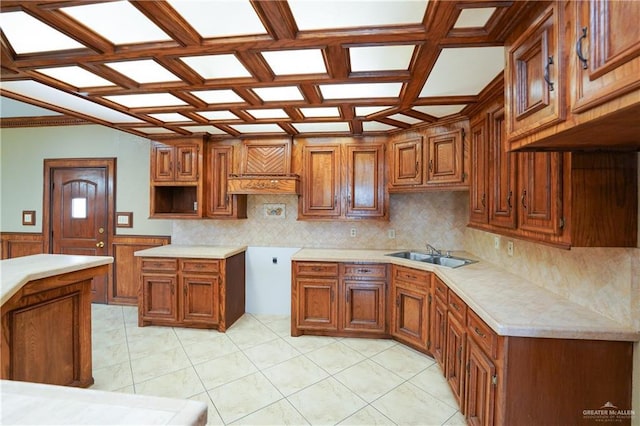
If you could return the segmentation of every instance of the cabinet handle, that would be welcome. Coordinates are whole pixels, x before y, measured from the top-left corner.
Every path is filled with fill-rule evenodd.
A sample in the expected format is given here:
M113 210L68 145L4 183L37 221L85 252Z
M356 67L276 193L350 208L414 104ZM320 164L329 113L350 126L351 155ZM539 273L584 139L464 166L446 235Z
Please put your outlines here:
M524 209L527 209L526 200L526 193L527 193L526 189L524 190L523 191L521 197L521 203Z
M415 167L415 174L417 175L419 171L419 164L420 163L416 162Z
M185 296L187 296L187 288L186 284L183 288L184 297Z
M399 308L400 304L400 297L401 296L397 295L396 300L396 306L398 306Z
M171 284L171 294L174 295L175 293L175 289L174 284Z
M182 171L181 167L181 163L182 162L178 161L177 166L178 171L182 172L180 171Z
M511 203L512 197L512 191L509 191L509 193L507 199L507 205L510 212L512 209L512 201Z
M554 64L553 57L554 56L550 56L547 58L547 62L545 66L544 75L544 79L546 83L547 83L549 87L549 91L554 91L554 83L550 80L550 76L549 71L550 66Z
M481 199L481 203L482 207L486 207L486 193L483 193Z
M476 333L478 335L483 338L485 338L485 334L480 331L478 327L475 327L474 330Z
M372 272L371 270L367 269L358 269L358 273L368 273Z
M579 38L576 44L576 53L578 57L582 64L582 69L587 69L588 67L587 59L584 56L582 50L582 42L587 36L587 27L583 27L582 30L582 34Z
M432 172L433 170L433 160L431 160L433 159L429 160L429 172Z

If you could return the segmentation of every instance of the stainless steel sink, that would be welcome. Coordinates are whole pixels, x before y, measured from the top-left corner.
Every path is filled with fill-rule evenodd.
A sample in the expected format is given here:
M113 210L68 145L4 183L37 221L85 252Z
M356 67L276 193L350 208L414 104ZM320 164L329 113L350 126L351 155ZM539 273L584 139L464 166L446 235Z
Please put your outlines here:
M429 254L415 251L403 251L401 252L387 254L387 256L391 256L431 264L452 268L456 268L478 262L470 259L451 256Z

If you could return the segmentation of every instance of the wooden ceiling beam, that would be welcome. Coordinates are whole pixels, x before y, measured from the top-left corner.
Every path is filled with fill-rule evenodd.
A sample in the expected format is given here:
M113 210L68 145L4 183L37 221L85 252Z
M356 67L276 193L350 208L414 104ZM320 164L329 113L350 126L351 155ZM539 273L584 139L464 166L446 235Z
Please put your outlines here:
M258 15L262 23L267 31L274 40L291 40L295 39L298 32L297 25L287 2L280 0L272 0L268 1L260 0L250 0L252 6Z
M183 46L199 46L202 40L200 36L191 25L166 2L144 0L146 1L131 0L130 3L148 18L152 22Z

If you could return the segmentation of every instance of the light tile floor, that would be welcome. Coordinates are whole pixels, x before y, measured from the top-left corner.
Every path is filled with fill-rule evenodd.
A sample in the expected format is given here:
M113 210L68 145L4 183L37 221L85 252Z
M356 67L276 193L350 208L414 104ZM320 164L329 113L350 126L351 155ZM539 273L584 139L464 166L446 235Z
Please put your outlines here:
M357 339L307 336L290 337L290 316L245 315L224 333L209 330L163 327L137 327L137 308L94 304L92 308L94 389L199 400L208 403L208 424L269 425L338 424L357 425L464 425L465 421L439 368L431 358L391 340L379 339Z

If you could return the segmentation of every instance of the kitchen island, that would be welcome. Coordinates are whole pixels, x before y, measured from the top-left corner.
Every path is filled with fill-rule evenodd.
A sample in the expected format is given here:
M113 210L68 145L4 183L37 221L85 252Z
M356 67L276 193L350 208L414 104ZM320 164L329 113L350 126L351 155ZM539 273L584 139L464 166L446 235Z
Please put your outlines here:
M106 274L114 258L105 256L84 256L49 254L38 254L0 261L1 275L1 316L2 336L0 340L1 358L0 378L4 379L80 387L87 387L93 384L91 338L91 284L94 277Z

